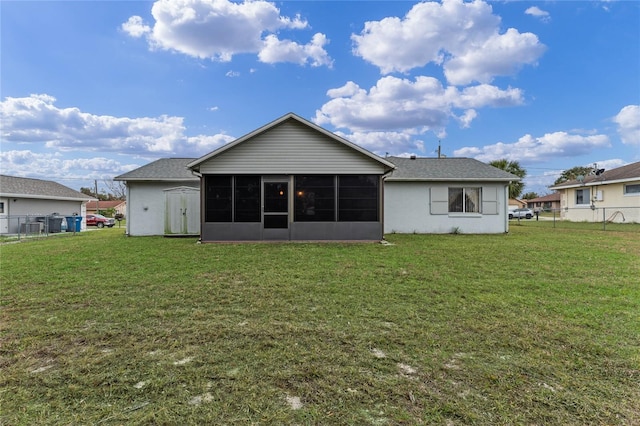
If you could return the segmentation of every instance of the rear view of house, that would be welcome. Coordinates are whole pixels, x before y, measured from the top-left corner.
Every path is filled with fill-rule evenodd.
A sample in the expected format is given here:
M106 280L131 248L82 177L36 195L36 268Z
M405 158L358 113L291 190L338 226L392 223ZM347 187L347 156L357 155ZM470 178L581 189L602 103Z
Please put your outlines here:
M380 157L294 114L290 113L197 159L161 159L117 177L127 184L128 215L127 230L129 235L199 235L202 242L227 241L380 241L385 233L448 233L454 231L469 233L508 233L508 184L520 178L476 160L465 158L418 158Z

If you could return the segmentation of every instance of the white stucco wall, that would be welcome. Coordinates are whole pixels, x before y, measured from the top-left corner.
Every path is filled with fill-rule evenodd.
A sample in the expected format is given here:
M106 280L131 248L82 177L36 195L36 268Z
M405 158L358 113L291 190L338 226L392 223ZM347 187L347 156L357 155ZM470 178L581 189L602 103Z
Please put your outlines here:
M501 233L508 232L508 221L506 217L507 206L505 184L475 183L456 184L425 182L397 182L389 181L384 183L384 233L450 233L455 229L462 233ZM497 191L498 197L498 214L461 214L457 213L441 214L431 214L430 203L431 187L447 188L451 186L483 186L483 191Z
M199 189L199 181L189 182L145 182L127 181L127 234L134 236L164 235L165 215L165 190L181 186L187 186Z

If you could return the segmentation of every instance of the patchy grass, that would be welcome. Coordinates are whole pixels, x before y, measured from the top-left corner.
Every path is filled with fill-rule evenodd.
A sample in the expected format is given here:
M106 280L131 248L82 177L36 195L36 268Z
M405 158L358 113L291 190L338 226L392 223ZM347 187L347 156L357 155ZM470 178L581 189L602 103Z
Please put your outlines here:
M194 239L128 238L116 229L1 246L0 423L16 425L47 424L460 424L640 424L640 241L636 232L600 232L513 225L510 235L388 235L389 244L196 244Z

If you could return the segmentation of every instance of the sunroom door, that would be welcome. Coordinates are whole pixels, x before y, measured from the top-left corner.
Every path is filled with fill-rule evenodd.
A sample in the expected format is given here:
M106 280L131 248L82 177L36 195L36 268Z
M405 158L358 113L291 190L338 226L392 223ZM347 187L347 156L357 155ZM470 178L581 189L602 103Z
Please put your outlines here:
M289 240L289 199L288 182L283 180L277 181L265 181L263 189L263 199L264 203L263 216L263 239L268 240Z

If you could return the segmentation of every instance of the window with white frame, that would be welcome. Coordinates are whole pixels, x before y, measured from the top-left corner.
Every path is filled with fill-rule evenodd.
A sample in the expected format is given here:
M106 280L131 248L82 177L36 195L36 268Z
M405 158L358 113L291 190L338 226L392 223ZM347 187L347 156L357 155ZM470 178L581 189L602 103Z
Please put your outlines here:
M576 205L589 205L590 203L590 190L589 188L585 188L583 189L577 189L575 193L576 193L576 197L575 199Z
M629 185L624 185L624 195L640 195L640 184L627 184Z
M481 196L482 192L480 187L450 187L448 191L449 197L448 196L449 206L448 212L452 213L481 213Z

